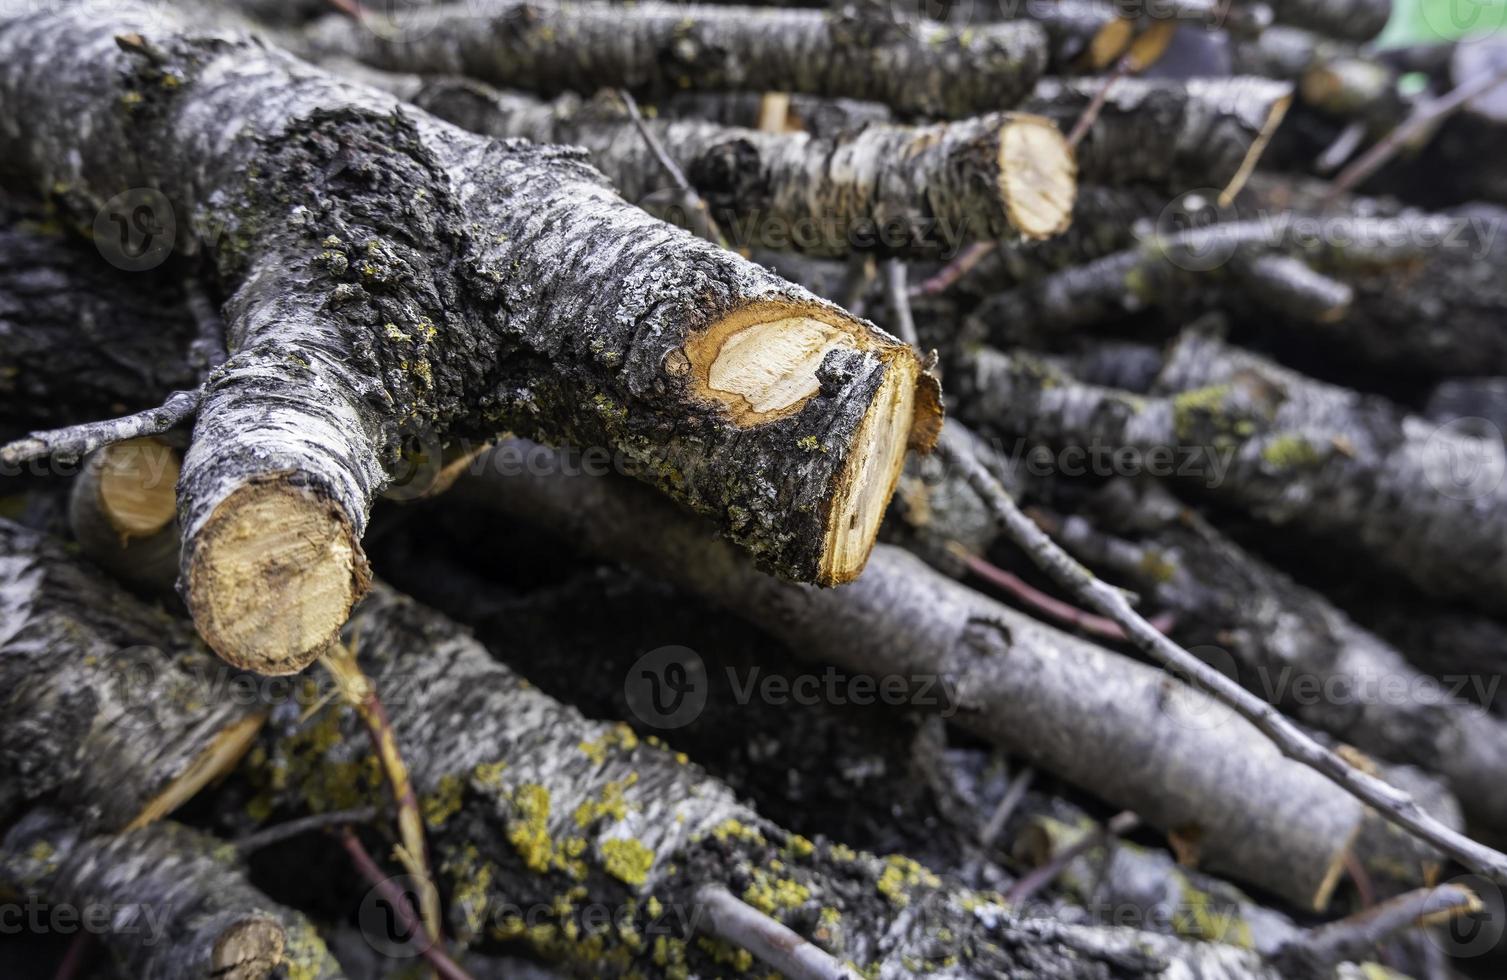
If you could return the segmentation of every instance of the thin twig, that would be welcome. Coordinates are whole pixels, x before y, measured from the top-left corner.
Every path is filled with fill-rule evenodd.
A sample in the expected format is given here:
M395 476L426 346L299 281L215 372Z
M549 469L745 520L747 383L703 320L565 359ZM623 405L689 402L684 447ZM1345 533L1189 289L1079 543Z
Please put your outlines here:
M1324 775L1384 817L1470 869L1507 885L1507 856L1451 829L1426 812L1410 795L1344 761L1339 755L1317 743L1276 709L1166 637L1134 610L1122 592L1097 578L1062 549L1025 514L960 439L949 437L945 428L937 449L945 462L955 465L994 513L1003 530L1040 568L1090 607L1118 623L1141 651L1235 711L1267 736L1284 755Z
M1019 907L1036 893L1056 879L1071 862L1094 847L1104 844L1133 830L1140 825L1140 818L1132 811L1123 811L1115 816L1101 829L1084 835L1072 844L1053 855L1051 859L1017 881L1009 890L1006 896L1007 903Z
M467 971L452 960L430 935L410 903L407 894L398 887L376 862L350 827L346 826L339 834L342 845L363 877L375 888L403 922L404 926L417 943L419 952L441 977L451 980L474 980Z
M1336 179L1324 202L1326 206L1365 180L1430 127L1436 125L1460 109L1469 101L1507 80L1507 63L1466 81L1444 96L1420 105L1408 118L1342 171Z
M160 435L190 419L197 413L202 397L202 389L173 392L162 405L120 418L90 422L58 429L37 431L0 448L0 463L11 466L38 459L53 457L77 459L104 446L144 436Z
M909 301L907 289L907 270L904 262L898 259L888 259L884 265L884 271L886 290L895 335L900 339L914 348L919 348L919 339Z
M980 263L1000 243L993 241L984 241L971 244L960 251L950 262L937 272L910 289L911 296L916 297L936 295L949 288Z
M704 228L697 229L698 233L726 248L727 242L704 200L693 188L682 169L669 154L659 140L649 128L634 97L625 89L616 89L616 93L623 103L633 124L659 164L683 198L683 203L704 221Z
M1110 73L1106 76L1098 89L1075 123L1067 138L1068 147L1075 149L1088 132L1100 114L1113 88L1129 71L1132 65L1132 57L1127 53L1119 59Z
M365 824L375 819L380 811L374 806L361 807L316 814L283 822L236 838L233 845L243 854L249 854L285 840L316 830L324 830L334 826Z
M1027 766L1011 782L999 803L979 834L979 843L986 850L991 847L1011 815L1023 799L1035 776L1035 770Z
M698 927L709 934L745 950L769 967L790 980L859 980L858 975L787 927L737 898L719 884L701 888L696 894L698 903L706 914L698 920Z
M375 686L358 666L355 640L348 648L335 640L319 659L335 679L340 694L362 720L391 791L397 810L400 844L396 849L397 856L408 872L419 884L420 906L427 931L437 944L443 939L439 898L429 867L427 847L419 805L391 723Z
M1249 148L1238 169L1219 196L1218 202L1220 207L1225 208L1229 207L1246 183L1286 115L1292 103L1292 96L1288 95L1274 102L1260 132Z
M1029 607L1060 623L1101 638L1122 642L1129 640L1124 630L1112 620L1082 610L1037 589L1016 575L957 545L950 549L965 565L970 572L995 586ZM1152 618L1151 623L1161 632L1168 633L1174 620L1170 614L1164 613Z
M1415 926L1428 926L1447 922L1459 916L1477 912L1485 907L1473 891L1461 885L1448 884L1418 889L1393 898L1353 915L1313 930L1285 945L1281 954L1301 953L1305 960L1328 964L1359 958L1396 932Z

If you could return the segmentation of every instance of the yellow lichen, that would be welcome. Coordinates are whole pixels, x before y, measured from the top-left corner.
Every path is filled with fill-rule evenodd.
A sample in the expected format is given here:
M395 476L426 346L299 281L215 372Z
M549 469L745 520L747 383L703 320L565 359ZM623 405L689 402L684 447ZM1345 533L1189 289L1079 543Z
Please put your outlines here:
M604 869L609 874L630 885L638 886L644 884L653 863L653 851L639 841L629 838L621 838L604 841L600 846Z
M530 870L540 873L549 870L553 853L548 828L548 821L550 810L550 795L548 790L540 784L530 783L519 788L513 799L519 817L509 822L508 839Z
M435 792L421 799L421 811L425 824L432 828L441 827L451 817L460 810L464 788L463 780L453 774L445 774L439 781Z

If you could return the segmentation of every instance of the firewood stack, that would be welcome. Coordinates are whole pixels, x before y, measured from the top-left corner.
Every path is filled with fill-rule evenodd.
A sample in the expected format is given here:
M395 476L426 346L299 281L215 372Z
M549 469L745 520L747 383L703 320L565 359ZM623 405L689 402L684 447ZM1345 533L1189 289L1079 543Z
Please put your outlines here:
M598 977L1486 978L1507 970L1507 413L1507 36L1381 49L1387 0L899 5L505 1L92 4L78 0L0 11L0 915L19 976L75 978Z

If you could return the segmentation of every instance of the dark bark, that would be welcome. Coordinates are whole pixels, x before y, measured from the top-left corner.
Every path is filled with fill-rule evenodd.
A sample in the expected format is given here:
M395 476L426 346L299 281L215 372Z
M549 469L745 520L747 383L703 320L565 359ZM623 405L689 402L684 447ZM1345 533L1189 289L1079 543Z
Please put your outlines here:
M328 640L366 584L359 541L371 499L389 479L405 441L432 444L509 428L622 453L648 478L696 510L721 515L729 531L786 575L835 583L856 574L906 442L916 405L915 444L929 443L937 409L909 348L739 258L654 221L604 188L602 178L569 151L473 138L374 91L342 82L250 40L175 32L161 21L74 11L14 18L0 27L0 97L10 106L1 135L12 176L48 191L68 215L85 220L123 184L156 185L170 202L184 247L202 248L232 297L225 310L232 358L210 378L180 486L184 589L201 631L231 661L271 672L296 671ZM790 382L774 392L749 375L768 355ZM722 345L736 335L741 352L722 361Z
M889 107L880 103L838 98L826 98L790 92L784 129L788 131L804 131L819 139L835 137L870 124L894 122L894 114ZM764 99L763 93L745 92L678 92L658 101L656 108L666 118L704 120L742 128L759 128Z
M683 88L795 92L884 102L906 114L955 118L1010 107L1026 96L1046 65L1046 35L1039 26L1026 22L988 24L961 30L932 21L861 6L830 10L771 10L674 4L538 3L492 0L455 9L440 7L412 14L393 33L379 32L336 16L325 19L309 35L316 52L350 56L388 70L467 75L499 85L550 94L571 90L588 95L605 86L631 88L649 100Z
M90 837L45 811L36 811L9 830L0 849L0 876L6 885L52 907L53 915L70 906L88 933L100 935L124 975L155 980L254 980L278 975L309 980L336 980L344 975L310 921L297 911L278 905L249 883L232 845L178 824L162 823L116 835Z
M169 270L126 272L111 266L90 244L66 240L60 230L0 206L5 218L0 232L0 412L7 422L27 429L68 425L105 416L128 414L159 403L169 391L193 387L199 380L187 362L186 352L194 336L194 323L184 306L181 287Z
M730 244L741 248L770 247L832 256L863 249L906 255L949 254L968 241L1021 237L1043 239L1065 229L1073 204L1074 168L1070 149L1055 128L1039 117L996 113L960 122L924 127L872 125L825 140L800 133L770 133L694 120L649 120L648 128L705 201ZM487 136L580 145L627 199L640 203L668 197L674 186L638 129L614 99L584 104L568 96L548 105L459 79L427 84L412 101L441 118Z
M945 679L956 694L954 723L1145 818L1166 832L1198 828L1207 865L1264 886L1303 907L1324 907L1350 837L1371 820L1348 794L1296 763L1287 761L1247 723L1167 675L1051 629L933 572L900 550L880 545L863 577L842 589L825 592L782 583L760 573L684 516L659 507L621 481L586 477L516 475L512 466L486 469L451 492L468 492L596 550L641 566L740 614L782 640L797 654L871 675Z

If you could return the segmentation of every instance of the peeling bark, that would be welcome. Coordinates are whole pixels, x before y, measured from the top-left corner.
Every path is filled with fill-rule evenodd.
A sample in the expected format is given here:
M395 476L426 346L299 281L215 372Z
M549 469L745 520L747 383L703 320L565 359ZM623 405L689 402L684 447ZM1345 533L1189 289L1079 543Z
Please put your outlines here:
M605 3L555 3L488 0L452 9L441 6L412 14L398 30L387 36L342 18L330 16L313 28L309 37L316 53L345 55L391 71L468 75L498 85L551 94L571 90L588 95L603 87L628 87L653 102L656 96L687 88L794 92L883 102L908 115L956 118L1011 107L1025 97L1046 66L1046 34L1030 22L1002 22L961 30L932 21L867 8L754 10L747 8L645 3L629 7Z
M48 190L65 213L83 220L124 184L155 185L171 204L184 248L203 250L232 296L225 311L232 358L211 377L180 482L183 588L199 629L222 657L267 673L293 672L308 662L337 629L368 581L360 540L370 501L389 479L405 441L435 442L509 429L626 454L644 476L697 511L720 516L727 530L783 575L832 583L852 577L861 567L907 443L927 447L938 423L934 390L907 346L724 251L660 224L614 195L573 152L470 137L371 89L348 85L247 38L175 32L162 20L75 10L13 18L0 26L0 98L13 107L0 131L11 176Z

